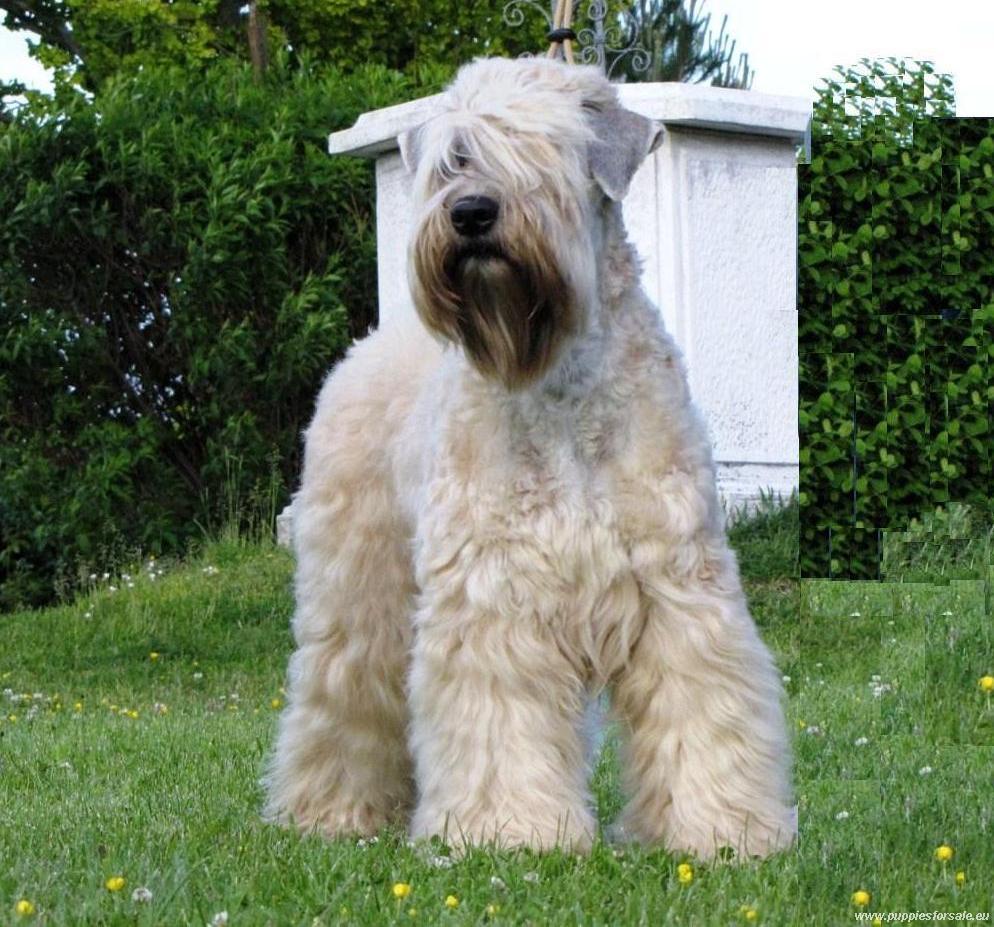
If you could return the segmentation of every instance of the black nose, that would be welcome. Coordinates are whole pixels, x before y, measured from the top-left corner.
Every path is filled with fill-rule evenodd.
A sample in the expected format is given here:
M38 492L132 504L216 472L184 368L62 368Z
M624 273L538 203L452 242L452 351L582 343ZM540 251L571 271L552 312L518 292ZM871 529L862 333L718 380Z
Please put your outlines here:
M466 237L476 237L488 231L496 220L499 208L498 203L494 200L485 196L468 196L459 199L452 206L450 212L452 225L459 234Z

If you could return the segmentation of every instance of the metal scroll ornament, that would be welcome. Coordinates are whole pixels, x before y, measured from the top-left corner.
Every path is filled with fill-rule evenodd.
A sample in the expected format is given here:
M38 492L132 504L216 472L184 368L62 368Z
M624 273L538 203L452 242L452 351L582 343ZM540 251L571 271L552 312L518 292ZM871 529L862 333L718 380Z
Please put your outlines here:
M651 60L649 53L637 43L635 30L624 30L624 14L615 14L609 19L608 0L577 0L573 4L572 20L576 25L576 40L579 63L599 65L604 71L608 78L612 77L620 61L628 57L631 70L636 73L646 72L650 68ZM554 25L555 5L551 11L536 0L508 0L503 9L503 19L511 28L524 24L526 13L534 10L543 16L551 33ZM629 44L625 44L629 35L633 36Z

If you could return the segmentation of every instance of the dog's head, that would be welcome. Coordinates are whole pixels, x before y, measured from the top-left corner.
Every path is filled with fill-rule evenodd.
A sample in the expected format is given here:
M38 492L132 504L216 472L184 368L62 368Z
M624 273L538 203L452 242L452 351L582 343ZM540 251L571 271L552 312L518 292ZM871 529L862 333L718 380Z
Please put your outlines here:
M605 202L622 200L638 165L662 141L661 125L620 107L615 89L597 68L565 65L542 57L516 60L482 59L462 68L443 98L440 114L400 138L401 153L409 170L415 172L416 213L409 260L411 289L416 307L427 328L462 347L479 372L514 390L537 380L552 367L566 341L584 330L598 295L597 262Z

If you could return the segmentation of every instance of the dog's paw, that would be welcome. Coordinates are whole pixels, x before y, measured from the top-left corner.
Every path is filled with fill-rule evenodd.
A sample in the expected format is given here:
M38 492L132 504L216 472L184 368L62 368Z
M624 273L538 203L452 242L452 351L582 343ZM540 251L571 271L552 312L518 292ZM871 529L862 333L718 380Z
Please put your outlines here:
M762 818L749 814L743 827L740 813L725 819L708 822L696 820L691 823L675 821L672 816L664 816L653 828L647 820L627 820L617 827L618 832L645 845L662 845L671 853L691 855L703 860L744 861L753 858L765 858L774 853L788 849L797 838L797 808L783 808L783 813Z
M282 826L296 829L304 833L317 833L328 839L351 837L367 837L375 834L386 826L397 823L397 816L389 814L366 803L351 805L336 805L323 808L307 807L280 811L274 814L267 815L267 819Z
M440 838L451 848L454 855L463 855L470 847L481 846L502 849L526 848L539 852L547 852L557 848L574 853L588 853L592 844L595 830L594 822L589 815L575 816L572 821L567 814L554 822L550 821L542 825L513 818L498 819L486 817L457 819L451 815L429 817L418 815L411 829L411 839Z

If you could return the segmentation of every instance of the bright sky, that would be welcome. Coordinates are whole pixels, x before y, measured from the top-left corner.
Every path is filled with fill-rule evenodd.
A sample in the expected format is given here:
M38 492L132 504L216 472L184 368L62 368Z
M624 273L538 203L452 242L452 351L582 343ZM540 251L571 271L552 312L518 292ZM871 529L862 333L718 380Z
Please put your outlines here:
M939 70L953 75L959 116L994 116L994 78L992 68L994 45L994 3L989 0L950 0L940 5L931 0L711 0L706 0L703 11L712 13L712 26L716 34L723 15L728 14L728 32L737 42L737 51L746 51L756 74L752 88L757 91L814 98L813 88L821 78L829 76L834 66L855 64L862 57L908 57L930 59ZM28 58L23 36L0 29L0 78L16 78L33 87L48 88L45 70Z
M728 15L727 32L737 42L736 51L748 52L750 67L756 72L752 90L813 98L812 88L831 74L835 65L854 65L863 57L906 57L930 60L938 70L953 76L958 116L994 116L994 78L991 67L994 54L994 3L989 0L948 0L944 4L926 0L717 0L705 0L704 13L710 12L712 29L717 34L723 15Z

